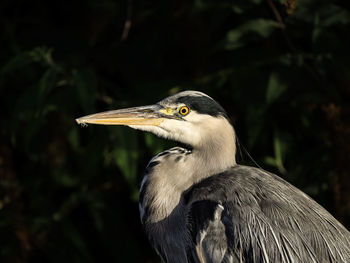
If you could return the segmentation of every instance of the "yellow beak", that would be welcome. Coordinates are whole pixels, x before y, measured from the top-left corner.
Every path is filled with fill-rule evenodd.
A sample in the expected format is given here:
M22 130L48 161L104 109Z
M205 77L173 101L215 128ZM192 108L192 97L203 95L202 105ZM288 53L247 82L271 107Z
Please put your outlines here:
M87 124L115 125L146 125L157 126L164 121L165 118L172 118L172 116L167 115L163 113L163 107L157 104L154 105L137 107L103 112L85 116L76 119L77 123L82 125Z

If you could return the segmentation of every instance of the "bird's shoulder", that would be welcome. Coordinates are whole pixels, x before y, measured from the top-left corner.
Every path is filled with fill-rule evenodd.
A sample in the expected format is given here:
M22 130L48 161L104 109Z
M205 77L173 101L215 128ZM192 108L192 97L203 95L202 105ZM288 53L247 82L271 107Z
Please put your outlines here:
M188 226L195 244L201 253L201 257L212 257L211 253L215 252L216 257L227 262L235 262L243 259L255 262L266 262L270 261L287 262L291 259L295 262L319 262L326 259L330 259L336 262L347 262L350 258L350 236L348 231L322 207L304 193L278 176L257 168L238 165L222 173L208 177L190 188L184 195L184 201L188 208ZM224 240L219 242L221 236L225 236Z

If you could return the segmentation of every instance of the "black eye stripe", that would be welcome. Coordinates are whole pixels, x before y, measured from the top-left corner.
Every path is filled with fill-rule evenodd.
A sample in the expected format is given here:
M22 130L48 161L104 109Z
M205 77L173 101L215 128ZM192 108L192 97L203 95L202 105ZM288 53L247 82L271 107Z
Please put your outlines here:
M200 114L206 114L217 117L218 116L222 116L228 119L227 115L224 109L214 100L209 97L203 96L182 96L178 98L177 98L175 102L176 103L182 103L186 105L192 110Z

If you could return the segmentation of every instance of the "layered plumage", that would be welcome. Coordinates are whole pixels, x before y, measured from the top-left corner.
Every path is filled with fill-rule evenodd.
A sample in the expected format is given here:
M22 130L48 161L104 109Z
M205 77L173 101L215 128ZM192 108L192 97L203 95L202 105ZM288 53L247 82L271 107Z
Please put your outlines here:
M152 171L166 159L172 161L190 154L188 150L177 148L159 155L149 164L141 189L140 202L141 219L153 245L165 262L287 262L350 262L350 233L323 208L308 196L279 177L260 169L246 166L236 165L225 171L208 177L195 184L181 194L179 201L170 214L160 220L152 220L163 206L156 201L160 197L165 204L171 193L168 188L163 196L158 196L158 185L152 185ZM153 207L155 203L159 205Z
M119 124L142 130L152 132L159 136L178 141L186 145L186 148L176 147L158 154L149 162L141 186L139 199L141 220L152 244L165 263L176 263L263 262L350 262L350 233L333 217L323 208L308 196L278 176L257 168L237 165L235 158L235 133L222 107L210 97L200 92L186 91L167 98L154 105L91 115L78 119L78 123Z

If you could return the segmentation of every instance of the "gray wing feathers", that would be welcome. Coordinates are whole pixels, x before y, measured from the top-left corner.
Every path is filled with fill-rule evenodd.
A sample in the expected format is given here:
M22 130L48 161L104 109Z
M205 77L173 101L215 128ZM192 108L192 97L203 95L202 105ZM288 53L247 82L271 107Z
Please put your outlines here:
M208 224L198 232L194 241L202 263L238 262L350 262L350 233L324 209L309 197L277 176L255 168L240 166L234 168L228 173L218 175L199 185L194 194L196 200L212 200L216 201L216 207Z
M198 255L201 261L207 263L211 263L222 262L223 259L227 250L227 242L225 234L225 227L221 220L221 215L224 208L218 204L215 210L213 219L208 223L207 227L199 232L196 238L197 250Z

